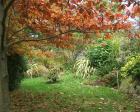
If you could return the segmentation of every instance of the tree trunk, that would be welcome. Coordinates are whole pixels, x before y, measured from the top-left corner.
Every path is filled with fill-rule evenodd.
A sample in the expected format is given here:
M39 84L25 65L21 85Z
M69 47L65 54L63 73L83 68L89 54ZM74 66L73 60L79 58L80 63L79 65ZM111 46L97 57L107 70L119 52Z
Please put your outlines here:
M9 96L8 81L8 76L7 65L7 61L5 53L2 53L1 51L0 56L0 112L9 112Z
M4 9L4 8L1 4L0 2L0 112L8 112L10 111L9 106L10 108L9 103L9 96L8 81L8 75L7 62L7 58L5 49L5 45L3 45L7 42L5 42L5 38L3 34L4 33L5 33L3 26Z

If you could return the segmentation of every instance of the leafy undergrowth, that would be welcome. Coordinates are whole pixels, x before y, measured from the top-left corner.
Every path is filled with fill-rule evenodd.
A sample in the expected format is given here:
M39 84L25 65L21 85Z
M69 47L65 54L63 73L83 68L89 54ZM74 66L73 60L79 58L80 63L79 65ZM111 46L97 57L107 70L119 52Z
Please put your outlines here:
M22 81L20 89L13 92L11 92L11 101L12 99L11 108L12 112L136 112L134 103L132 100L128 100L126 96L119 92L115 90L105 87L96 87L86 86L82 84L81 83L82 80L73 78L72 75L64 75L60 81L60 82L53 84L46 84L42 78L26 79Z

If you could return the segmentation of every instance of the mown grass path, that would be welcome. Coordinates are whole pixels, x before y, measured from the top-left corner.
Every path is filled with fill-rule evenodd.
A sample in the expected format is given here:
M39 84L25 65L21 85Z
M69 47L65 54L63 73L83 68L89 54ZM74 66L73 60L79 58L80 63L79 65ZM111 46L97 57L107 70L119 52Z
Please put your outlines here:
M76 79L71 75L66 75L61 78L60 82L53 84L48 84L42 79L44 78L25 79L22 81L20 89L11 93L11 101L12 99L11 109L14 112L136 112L135 110L135 106L133 102L134 101L128 100L128 99L125 95L113 89L105 87L94 87L83 85L81 82L83 81L80 79Z

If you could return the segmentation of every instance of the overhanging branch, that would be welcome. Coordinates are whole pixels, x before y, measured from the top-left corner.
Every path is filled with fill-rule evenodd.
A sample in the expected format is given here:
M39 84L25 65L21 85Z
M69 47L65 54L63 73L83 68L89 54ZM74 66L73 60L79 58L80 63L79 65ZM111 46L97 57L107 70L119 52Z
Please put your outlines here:
M9 43L7 47L11 47L10 46L24 42L35 41L40 41L53 39L58 37L64 34L77 32L82 33L87 33L87 32L80 30L68 30L68 31L61 33L57 35L50 36L42 38L36 39L23 39L19 40Z
M64 34L71 33L76 33L74 32L81 33L97 33L95 31L91 31L79 30L75 29L73 30L69 30L61 33L57 35L54 35L50 36L37 39L23 39L12 42L7 45L7 48L16 44L18 44L24 42L36 41L40 41L53 39L58 37ZM105 33L112 33L110 32L102 32Z

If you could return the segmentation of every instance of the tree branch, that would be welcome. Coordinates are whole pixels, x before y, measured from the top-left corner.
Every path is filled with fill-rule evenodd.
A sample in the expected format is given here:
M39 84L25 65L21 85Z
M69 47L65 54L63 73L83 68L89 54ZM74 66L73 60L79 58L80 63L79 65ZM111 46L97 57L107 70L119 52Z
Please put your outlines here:
M57 35L50 36L42 38L36 39L23 39L12 42L7 45L7 47L9 47L13 45L18 44L22 42L36 41L40 41L53 39L58 37L64 34L77 32L81 33L85 33L85 31L79 30L68 30L68 31L61 33Z
M9 38L11 38L17 34L18 33L22 31L26 28L28 27L24 27L14 32Z
M16 44L22 43L23 42L36 41L40 41L53 39L58 37L64 34L71 33L76 33L74 32L83 33L97 33L94 31L88 31L76 29L72 29L74 30L69 30L61 33L57 35L54 35L46 37L35 39L23 39L12 42L7 45L7 48L12 46ZM112 33L108 31L109 32L102 32L105 33Z

